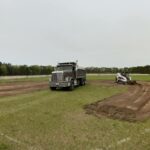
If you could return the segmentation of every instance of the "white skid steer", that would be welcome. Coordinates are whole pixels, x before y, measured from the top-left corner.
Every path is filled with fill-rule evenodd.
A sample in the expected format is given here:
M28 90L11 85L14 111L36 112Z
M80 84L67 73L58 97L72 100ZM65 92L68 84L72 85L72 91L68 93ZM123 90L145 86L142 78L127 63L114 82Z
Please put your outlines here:
M136 81L131 79L132 78L128 75L130 74L124 73L117 73L115 81L116 81L116 83L124 84L128 84L132 85L136 84Z

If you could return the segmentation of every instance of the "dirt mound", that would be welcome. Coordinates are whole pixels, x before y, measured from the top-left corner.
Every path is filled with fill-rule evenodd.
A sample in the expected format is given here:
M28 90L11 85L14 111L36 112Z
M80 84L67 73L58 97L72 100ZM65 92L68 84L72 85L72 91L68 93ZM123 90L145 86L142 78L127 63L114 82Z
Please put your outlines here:
M18 82L20 83L15 84L17 83L8 83L0 85L0 96L8 96L20 94L31 92L39 90L42 90L48 88L48 82L36 82L38 83L32 82Z
M95 103L91 104L85 106L86 112L89 114L93 114L99 117L102 116L106 116L115 119L117 119L129 121L141 121L147 119L145 118L150 118L150 83L146 83L142 82L142 83L135 85L128 85L128 91L124 92L126 93L118 94L116 95L106 99L99 101Z
M135 118L136 118L136 114L133 110L126 108L122 107L118 107L111 105L104 105L99 107L95 105L95 107L92 106L94 105L87 105L89 106L85 106L85 110L86 109L88 114L93 114L99 117L102 115L105 116L116 119L124 120L129 121L136 121Z

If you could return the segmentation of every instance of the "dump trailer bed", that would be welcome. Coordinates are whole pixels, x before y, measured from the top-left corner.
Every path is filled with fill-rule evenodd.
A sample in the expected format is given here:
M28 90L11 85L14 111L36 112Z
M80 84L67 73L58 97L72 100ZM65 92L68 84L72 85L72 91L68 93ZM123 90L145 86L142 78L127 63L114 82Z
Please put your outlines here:
M86 77L86 73L85 69L77 69L76 73L76 77L79 78L85 78Z

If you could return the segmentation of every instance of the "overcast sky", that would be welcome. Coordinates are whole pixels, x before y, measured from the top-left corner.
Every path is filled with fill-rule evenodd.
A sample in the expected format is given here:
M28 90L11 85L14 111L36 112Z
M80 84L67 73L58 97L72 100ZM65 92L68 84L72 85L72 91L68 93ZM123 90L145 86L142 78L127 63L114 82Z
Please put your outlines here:
M42 65L55 65L59 62L68 61L74 61L78 60L81 66L113 67L114 66L121 67L130 66L145 65L150 64L150 0L0 0L0 61L5 62L9 62L13 64L24 64L31 65L35 64Z

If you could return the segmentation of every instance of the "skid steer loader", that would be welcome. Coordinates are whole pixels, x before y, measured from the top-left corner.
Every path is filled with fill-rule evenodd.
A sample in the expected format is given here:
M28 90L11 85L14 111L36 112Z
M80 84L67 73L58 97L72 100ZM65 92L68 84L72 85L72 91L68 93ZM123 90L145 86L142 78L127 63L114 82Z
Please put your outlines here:
M115 82L119 84L124 84L135 85L136 83L136 81L131 79L131 76L127 73L117 73L116 77Z

